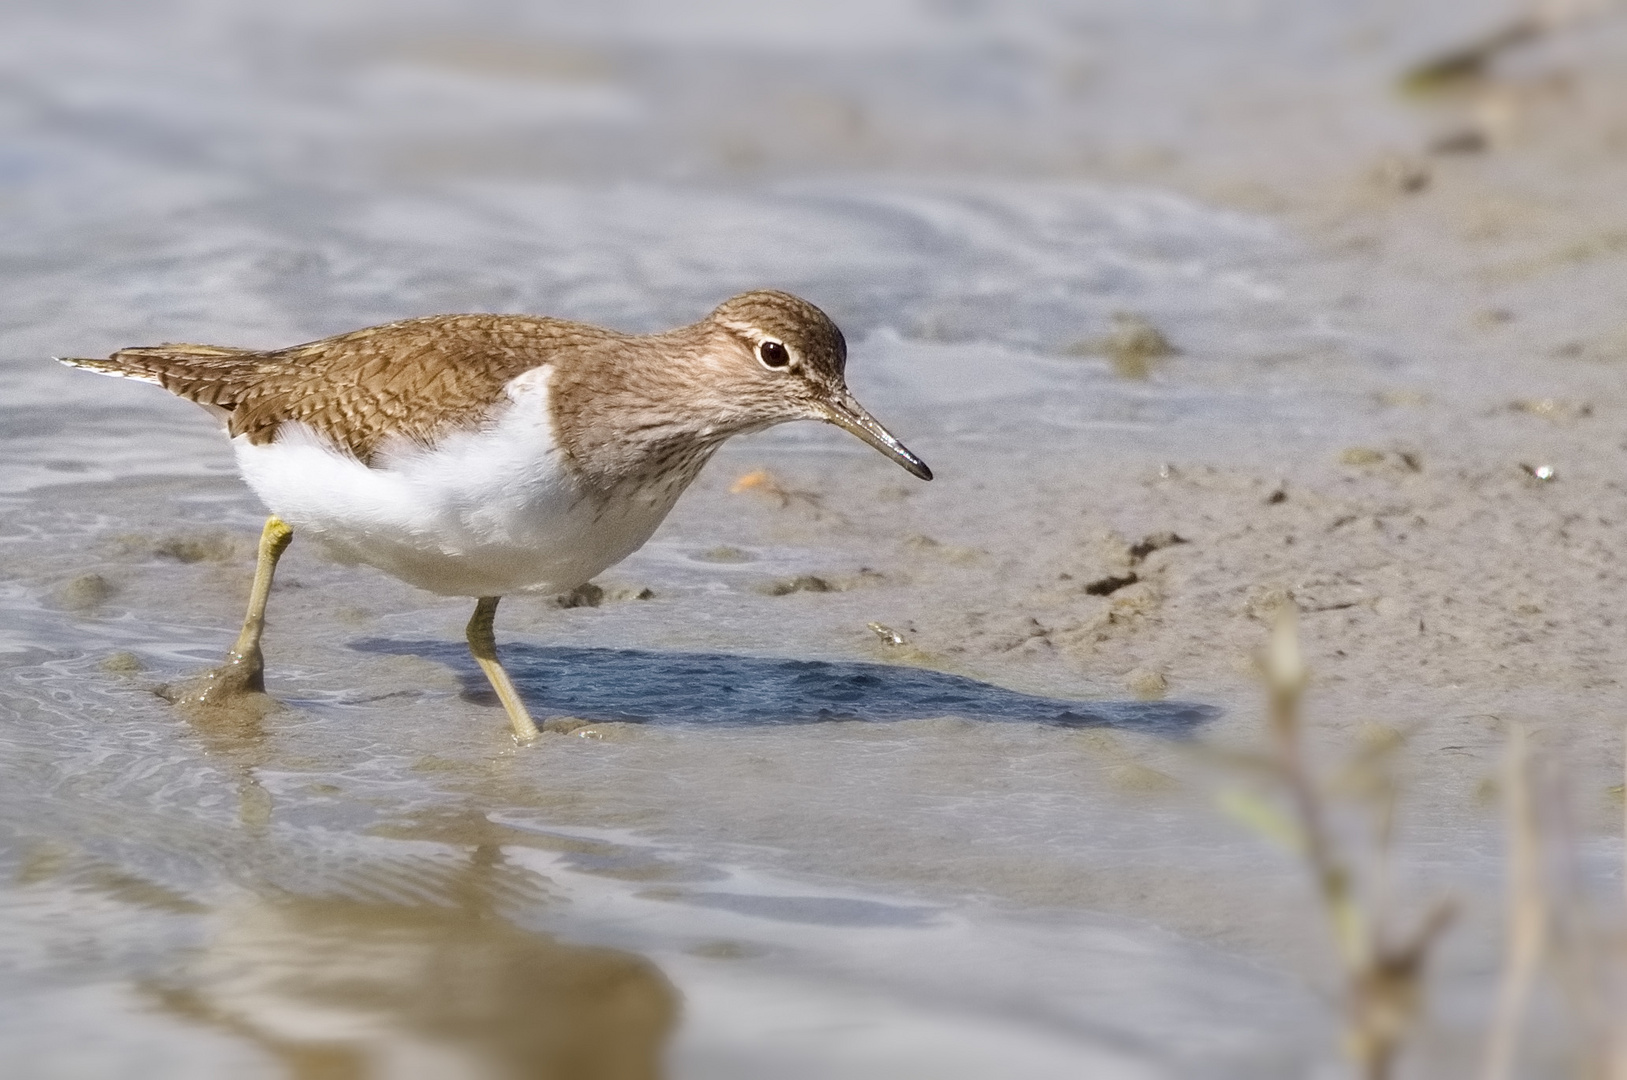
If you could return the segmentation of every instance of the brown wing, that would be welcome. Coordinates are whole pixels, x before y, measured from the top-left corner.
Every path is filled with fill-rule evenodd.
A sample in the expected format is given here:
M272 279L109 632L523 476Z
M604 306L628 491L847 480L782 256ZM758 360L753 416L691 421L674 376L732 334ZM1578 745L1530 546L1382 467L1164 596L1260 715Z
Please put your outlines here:
M158 383L173 393L223 413L229 431L258 443L271 442L282 422L296 421L314 428L368 464L384 441L402 437L427 445L451 430L478 425L501 398L507 382L526 371L621 335L592 326L544 318L476 314L421 318L373 327L282 350L263 352L184 344L122 349L106 360L64 360L72 365Z

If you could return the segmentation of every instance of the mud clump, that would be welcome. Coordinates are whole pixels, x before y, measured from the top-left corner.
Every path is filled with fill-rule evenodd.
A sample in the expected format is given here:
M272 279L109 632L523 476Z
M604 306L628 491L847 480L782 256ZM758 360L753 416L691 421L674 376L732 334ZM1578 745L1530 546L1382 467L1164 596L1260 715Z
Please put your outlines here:
M1382 451L1370 447L1357 446L1347 448L1340 453L1339 460L1342 465L1361 467L1379 464L1384 461L1385 455Z
M730 545L720 545L701 552L697 552L690 557L697 561L724 564L735 564L751 562L755 560L755 556L741 548Z
M578 739L592 741L623 741L634 734L634 726L626 723L594 721L572 716L562 716L549 719L540 725L540 730L545 734L561 736L572 736Z
M186 679L153 687L153 693L176 708L190 721L203 727L251 727L264 717L281 710L283 706L263 690L261 682L263 676L246 663L229 660L224 664L208 669Z
M775 597L788 595L799 592L825 593L837 591L830 581L818 576L809 574L766 583L758 587L758 591L765 595Z
M1107 596L1136 583L1140 580L1136 573L1132 572L1122 575L1108 575L1089 582L1084 587L1084 591L1087 595L1100 596Z
M1115 787L1123 791L1133 793L1151 793L1172 791L1180 786L1174 778L1163 772L1135 762L1125 762L1108 768L1108 778Z
M1078 342L1067 351L1073 356L1106 356L1115 373L1124 378L1140 380L1149 377L1153 364L1158 360L1181 354L1157 326L1144 316L1128 312L1117 312L1112 317L1112 328L1104 338Z
M103 671L116 674L124 674L137 673L145 670L145 665L136 655L128 651L120 651L111 654L102 660L98 666Z
M1243 613L1250 618L1267 622L1275 620L1280 610L1285 606L1296 604L1295 597L1291 591L1280 586L1272 585L1256 585L1249 588L1244 599Z
M335 621L345 625L361 627L370 625L376 621L375 613L365 608L354 606L344 606L333 609L332 616Z
M603 603L633 600L651 600L657 596L652 589L635 585L603 586L590 582L555 597L554 602L559 608L570 609L585 607L599 608Z
M228 562L239 554L239 544L235 538L223 533L212 533L192 536L164 538L153 547L153 554L161 557L170 558L183 563L210 562Z
M99 574L91 573L76 577L60 586L53 595L58 606L69 611L87 611L98 607L119 592L118 587Z
M539 729L545 733L565 736L572 735L586 739L602 739L602 733L597 730L593 721L571 716L553 717L542 723Z
M981 559L986 553L978 549L967 547L945 544L927 535L917 534L904 541L905 546L913 550L928 553L953 565L969 565Z
M1535 416L1557 424L1593 417L1594 411L1592 404L1587 402L1576 403L1550 398L1516 399L1508 405L1509 411Z
M1172 531L1166 531L1147 535L1139 542L1130 546L1128 550L1129 559L1133 562L1140 562L1153 552L1174 546L1190 542Z
M155 538L140 534L126 534L113 538L112 545L116 554L129 558L164 558L187 564L202 562L224 563L232 561L251 549L230 533L217 531Z
M1543 36L1548 27L1536 17L1522 17L1503 25L1479 38L1432 55L1406 68L1397 79L1397 89L1406 96L1428 97L1481 84L1489 78L1493 62L1514 47L1527 44Z
M1158 700L1164 697L1168 689L1167 678L1161 673L1151 668L1139 667L1129 672L1125 679L1126 688L1140 700Z
M604 600L606 591L600 586L590 582L557 596L555 602L559 608L570 609L582 607L600 607Z
M862 567L856 572L838 575L821 575L806 574L760 583L753 590L768 596L783 596L799 592L827 593L832 592L845 592L882 584L888 580L886 575L867 567Z

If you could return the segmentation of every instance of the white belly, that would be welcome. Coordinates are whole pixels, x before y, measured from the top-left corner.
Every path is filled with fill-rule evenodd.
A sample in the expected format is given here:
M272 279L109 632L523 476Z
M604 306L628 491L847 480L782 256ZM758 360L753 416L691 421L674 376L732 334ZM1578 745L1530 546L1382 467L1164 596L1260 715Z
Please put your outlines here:
M547 368L536 369L509 383L510 405L489 429L448 435L432 451L412 446L380 455L372 468L334 449L303 425L284 424L272 444L254 445L241 436L233 440L239 467L246 481L270 510L302 535L317 539L342 560L373 565L415 586L444 595L495 596L522 590L552 592L573 589L640 548L667 515L681 490L640 492L608 503L583 489L567 467L554 437L548 411Z

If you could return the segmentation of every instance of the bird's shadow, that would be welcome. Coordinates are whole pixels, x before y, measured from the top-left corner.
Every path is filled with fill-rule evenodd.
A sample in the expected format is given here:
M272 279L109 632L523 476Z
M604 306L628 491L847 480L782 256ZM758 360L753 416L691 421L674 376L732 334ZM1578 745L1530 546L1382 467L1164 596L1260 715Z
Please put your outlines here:
M1083 701L1026 694L962 676L915 667L850 661L810 661L723 654L508 644L502 648L503 663L530 709L539 716L567 715L602 722L770 725L839 721L881 722L952 716L976 721L1033 723L1069 727L1115 727L1179 739L1220 714L1218 706L1170 701ZM495 702L495 695L460 642L371 638L352 644L360 652L417 656L444 663L458 673L465 698Z

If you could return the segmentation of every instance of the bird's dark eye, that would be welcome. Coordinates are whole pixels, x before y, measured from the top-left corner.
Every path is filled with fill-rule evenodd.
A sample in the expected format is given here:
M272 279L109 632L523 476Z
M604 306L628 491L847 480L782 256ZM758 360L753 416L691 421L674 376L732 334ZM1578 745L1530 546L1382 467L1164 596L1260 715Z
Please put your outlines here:
M784 368L790 364L790 357L788 351L781 342L770 339L760 343L758 347L758 354L762 363L769 368Z

